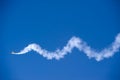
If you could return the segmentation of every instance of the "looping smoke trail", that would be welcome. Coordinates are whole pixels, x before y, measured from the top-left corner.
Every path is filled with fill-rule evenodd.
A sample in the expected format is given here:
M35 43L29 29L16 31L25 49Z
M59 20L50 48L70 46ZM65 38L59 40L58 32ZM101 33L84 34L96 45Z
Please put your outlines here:
M37 44L33 43L34 44L29 44L29 45L19 52L18 53L12 52L12 54L19 54L17 55L22 54L24 54L31 51L32 50L38 53L44 57L48 59L52 59L54 58L58 60L62 58L69 53L71 53L73 48L77 48L78 50L83 52L90 58L94 58L98 61L103 60L101 59L112 57L115 53L119 51L120 45L120 32L116 37L114 42L108 47L99 52L98 52L94 50L89 46L88 46L86 42L85 42L81 39L77 37L72 37L68 42L66 45L67 46L62 47L64 48L60 50L61 49L58 49L53 52L51 52L41 48L42 47Z

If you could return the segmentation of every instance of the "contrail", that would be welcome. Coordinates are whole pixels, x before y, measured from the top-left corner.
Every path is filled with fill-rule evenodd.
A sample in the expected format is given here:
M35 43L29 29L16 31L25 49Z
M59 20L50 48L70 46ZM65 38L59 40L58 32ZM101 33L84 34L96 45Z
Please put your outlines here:
M113 56L115 53L119 51L120 47L120 32L116 37L114 42L109 46L108 47L103 49L102 51L98 52L93 49L89 46L88 46L86 42L85 42L81 39L77 37L72 37L68 42L62 49L58 49L52 52L50 51L48 51L42 48L37 44L36 43L30 44L22 50L20 52L16 53L17 52L12 52L12 54L18 54L18 55L27 53L33 50L34 51L38 53L44 57L48 59L56 59L58 60L62 58L69 53L71 53L73 49L73 48L77 48L78 50L83 52L90 58L95 58L95 60L100 61L104 59L104 58L108 58Z

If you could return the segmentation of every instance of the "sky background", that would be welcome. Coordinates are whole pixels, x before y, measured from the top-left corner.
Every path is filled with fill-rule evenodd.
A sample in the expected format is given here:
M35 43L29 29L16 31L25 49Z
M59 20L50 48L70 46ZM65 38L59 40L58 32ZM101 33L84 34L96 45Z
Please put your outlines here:
M0 80L120 80L120 52L116 53L113 57L98 62L94 59L89 59L84 53L80 52L76 49L73 50L72 53L67 55L62 59L58 61L53 59L54 60L48 60L37 53L32 51L26 54L17 56L10 53L13 51L18 52L26 46L31 43L36 43L46 49L50 51L54 51L58 48L62 49L62 48L72 36L76 36L82 38L86 42L93 48L99 51L111 44L114 40L116 35L120 32L120 0L1 0L0 3L0 45Z

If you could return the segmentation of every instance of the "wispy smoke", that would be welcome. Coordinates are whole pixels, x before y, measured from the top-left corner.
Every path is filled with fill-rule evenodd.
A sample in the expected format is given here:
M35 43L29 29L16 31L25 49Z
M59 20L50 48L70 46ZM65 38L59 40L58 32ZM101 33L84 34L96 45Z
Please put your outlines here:
M81 39L77 37L72 37L68 42L66 45L67 46L62 47L64 48L60 50L61 49L58 49L53 52L48 51L42 48L38 44L32 43L34 44L29 44L29 45L19 52L18 53L12 52L12 54L19 54L17 55L21 54L24 54L29 52L33 50L34 51L38 53L44 57L48 59L54 59L54 58L58 60L62 58L69 53L71 53L73 48L77 48L78 50L83 52L90 58L94 58L98 61L103 60L101 59L112 57L115 53L119 51L120 47L120 32L116 37L114 42L108 47L99 52L96 51L89 46L88 46L86 42L85 42Z

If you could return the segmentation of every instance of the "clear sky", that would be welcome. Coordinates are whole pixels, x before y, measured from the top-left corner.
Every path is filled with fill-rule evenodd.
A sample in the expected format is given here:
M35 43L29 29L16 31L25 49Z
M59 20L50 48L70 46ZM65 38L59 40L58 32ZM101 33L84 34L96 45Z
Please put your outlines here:
M89 59L84 53L74 49L71 54L66 55L63 59L58 60L48 60L37 53L33 51L26 54L17 56L10 53L13 51L19 51L29 44L32 43L36 43L46 49L50 51L54 51L58 48L62 48L72 36L76 36L82 38L86 42L93 48L99 51L108 46L114 41L115 37L120 31L120 0L5 0L1 0L0 21L1 21L0 26L0 37L1 35L0 42L1 43L0 50L0 80L120 80L120 52L116 53L113 57L98 62L94 59Z

